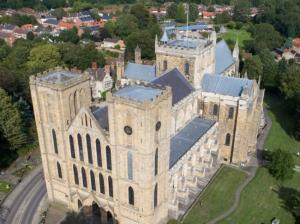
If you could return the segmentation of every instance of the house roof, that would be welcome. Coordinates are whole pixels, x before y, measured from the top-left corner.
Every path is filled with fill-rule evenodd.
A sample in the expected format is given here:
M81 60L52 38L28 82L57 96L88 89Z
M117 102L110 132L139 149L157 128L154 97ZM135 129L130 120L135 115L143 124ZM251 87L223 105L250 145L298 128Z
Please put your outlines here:
M172 168L181 157L185 155L198 140L215 124L215 121L203 119L196 117L190 122L181 130L173 137L171 139L170 147L170 151L169 168Z
M105 38L104 41L105 42L118 43L119 39L107 38Z
M90 76L92 76L94 80L100 81L104 81L103 80L106 74L104 68L99 68L95 69L91 68L88 68L87 71L88 71Z
M241 96L242 92L247 88L252 88L253 84L254 81L252 80L242 78L238 78L225 76L211 75L205 74L202 80L202 89L204 92L208 92L223 95L227 95L235 97Z
M44 25L45 24L58 25L59 21L56 19L48 19L44 21Z
M21 28L16 28L18 29L15 29L14 33L22 34L26 34L30 31L26 30L25 30Z
M115 96L117 96L135 101L142 102L146 101L150 101L154 100L157 96L161 95L163 91L161 88L156 88L151 86L135 85L129 85L131 86L126 86L113 94Z
M172 91L172 105L174 105L181 100L190 94L195 90L194 88L185 78L179 71L177 68L174 68L151 82L153 83L171 87Z
M129 79L146 81L150 82L155 79L155 65L147 65L132 63L128 63L125 69L124 76Z
M92 17L90 16L82 16L78 18L83 22L87 22L94 21Z
M235 62L230 49L225 41L226 40L222 40L216 44L216 57L215 70L215 74L219 75L220 74L221 74L228 68L233 64L235 63Z
M198 30L204 30L208 29L208 25L204 23L199 23L197 24L189 25L188 28L189 31ZM185 31L187 30L187 26L182 26L175 28L180 31Z

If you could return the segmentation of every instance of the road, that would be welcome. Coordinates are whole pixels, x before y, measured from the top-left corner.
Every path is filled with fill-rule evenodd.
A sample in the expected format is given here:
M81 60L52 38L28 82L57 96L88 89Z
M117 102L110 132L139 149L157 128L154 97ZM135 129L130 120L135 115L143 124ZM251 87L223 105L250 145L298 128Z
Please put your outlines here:
M5 224L33 224L33 219L36 213L42 198L46 196L46 188L43 176L42 166L39 166L25 177L21 183L14 189L4 202L1 209L3 214L2 219Z

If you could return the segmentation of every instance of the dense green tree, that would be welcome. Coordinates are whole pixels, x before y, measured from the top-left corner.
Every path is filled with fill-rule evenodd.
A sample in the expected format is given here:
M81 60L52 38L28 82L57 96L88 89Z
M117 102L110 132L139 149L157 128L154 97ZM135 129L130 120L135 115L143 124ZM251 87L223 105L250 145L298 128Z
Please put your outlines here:
M57 8L51 12L52 15L56 17L56 18L60 20L61 18L62 20L62 18L65 14L65 12L63 8Z
M265 43L266 45L269 49L273 49L279 47L281 47L283 40L279 32L276 31L272 25L266 23L263 23L255 25L255 41Z
M150 15L148 10L144 7L145 6L141 4L137 4L133 6L132 6L130 11L130 15L131 14L136 17L138 24L139 29L143 29L147 27L149 23L150 19Z
M108 32L110 35L111 36L113 36L115 33L116 26L114 22L110 20L109 22L108 20L105 24L105 28Z
M273 152L271 157L271 161L268 168L269 168L270 173L278 180L282 183L287 180L292 178L293 177L295 164L293 158L293 157L290 152L279 149L277 149L277 150Z
M26 36L28 40L33 40L35 36L34 35L32 31L29 31Z
M19 26L21 26L25 24L37 24L35 17L29 15L25 15L15 14L11 16L6 16L0 17L0 23L4 23L13 24Z
M237 0L234 7L233 14L233 19L236 21L245 22L249 21L250 9L250 4L248 0Z
M185 8L183 4L181 3L180 2L177 6L175 19L177 23L178 22L183 23L186 21L186 17Z
M64 30L60 32L58 40L59 39L60 41L67 42L71 42L75 44L79 42L80 39L77 33L78 32L76 27L75 27L70 30Z
M10 148L10 149L14 150L26 143L26 137L23 130L20 113L17 107L12 103L11 99L7 94L1 87L0 90L0 134L4 136L4 138L8 141Z
M283 76L281 80L281 89L287 98L292 98L298 96L296 95L300 95L300 65L296 64L293 64L288 67L287 71Z
M263 66L263 74L262 79L264 86L269 87L277 87L279 82L278 77L277 78L278 73L277 71L278 67L277 63L275 61L273 54L267 49L262 49L259 54L259 56Z
M262 77L263 71L263 65L261 61L259 56L256 55L249 59L246 59L245 61L244 72L247 72L248 76L250 79L254 79L258 80L261 75Z
M231 21L232 17L231 16L228 12L224 12L224 13L217 14L214 20L215 23L218 24L225 24Z
M121 16L120 16L115 25L115 33L116 35L121 37L122 38L127 37L128 35L138 31L138 23L136 17L132 15L123 15Z
M61 64L61 56L60 56L58 47L54 45L50 44L44 44L46 45L41 45L33 48L30 52L29 61L28 59L27 65L30 71L33 73L41 72L48 69L53 68Z
M173 3L167 8L167 17L171 19L175 19L176 18L177 4Z
M189 20L191 21L195 21L197 18L198 20L199 14L198 6L196 4L192 3L190 4L189 5Z

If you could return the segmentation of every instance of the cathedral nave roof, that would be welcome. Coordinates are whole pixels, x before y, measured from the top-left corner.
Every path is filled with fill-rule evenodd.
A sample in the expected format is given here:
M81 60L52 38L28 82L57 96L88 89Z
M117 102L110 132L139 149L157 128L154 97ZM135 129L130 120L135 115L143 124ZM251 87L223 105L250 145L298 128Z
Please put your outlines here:
M235 63L232 53L225 40L222 40L216 44L216 53L215 57L216 61L215 68L215 74L219 75L221 74L232 65Z

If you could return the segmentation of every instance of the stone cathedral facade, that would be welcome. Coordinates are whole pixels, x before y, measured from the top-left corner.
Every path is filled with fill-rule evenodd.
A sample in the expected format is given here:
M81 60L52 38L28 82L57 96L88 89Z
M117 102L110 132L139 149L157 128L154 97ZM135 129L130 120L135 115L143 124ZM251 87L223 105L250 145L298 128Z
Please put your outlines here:
M256 81L238 77L237 48L232 54L225 42L216 43L216 37L213 33L208 39L179 37L171 40L165 38L155 43L156 53L156 66L142 65L140 57L140 48L136 49L136 63L129 63L126 68L121 56L115 68L120 86L107 95L106 101L100 103L92 99L90 77L88 73L58 68L30 78L30 86L49 201L65 205L70 210L77 211L86 206L90 206L94 209L101 208L100 216L103 223L138 224L154 224L165 223L171 218L176 218L183 215L206 185L218 168L220 163L236 163L247 162L247 155L255 150L257 137L260 127L264 92L259 89L259 85Z

